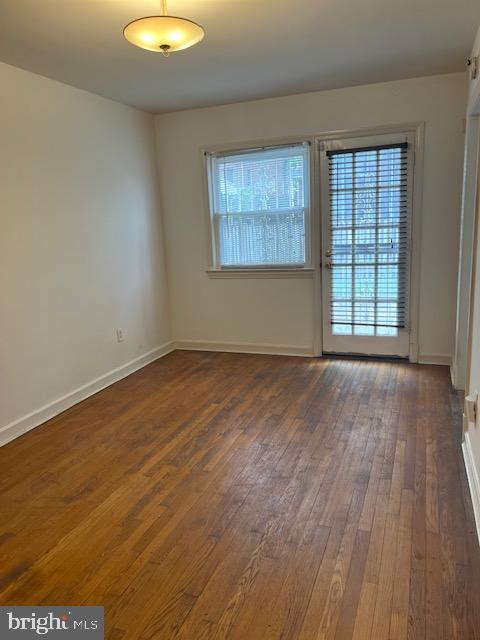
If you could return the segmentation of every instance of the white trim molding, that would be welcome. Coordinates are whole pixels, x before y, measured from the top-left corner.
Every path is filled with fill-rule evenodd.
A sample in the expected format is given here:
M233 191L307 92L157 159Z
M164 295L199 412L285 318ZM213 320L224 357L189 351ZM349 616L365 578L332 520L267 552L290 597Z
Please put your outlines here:
M258 279L294 279L299 278L308 279L312 279L315 269L307 267L300 267L298 268L254 268L232 269L210 269L206 271L209 278L216 279L230 278L237 279L253 278Z
M270 344L244 343L222 342L191 340L174 340L175 349L181 350L204 351L253 354L272 355L313 357L313 351L312 346L300 346L292 345Z
M459 264L457 286L457 298L455 344L453 368L454 387L462 390L466 388L468 375L469 327L472 308L473 292L472 286L475 251L475 239L477 200L477 182L480 157L480 117L467 113L465 141L460 239Z
M140 369L173 351L175 346L170 342L156 348L121 366L116 368L34 411L0 428L0 447L47 421L71 407Z
M450 378L452 386L456 391L463 391L465 390L458 387L457 386L456 379L455 362L455 358L452 358L452 363L450 367L449 368L450 374Z
M480 482L476 468L470 441L468 431L464 435L464 441L462 444L462 449L468 482L472 501L475 520L478 540L480 544Z

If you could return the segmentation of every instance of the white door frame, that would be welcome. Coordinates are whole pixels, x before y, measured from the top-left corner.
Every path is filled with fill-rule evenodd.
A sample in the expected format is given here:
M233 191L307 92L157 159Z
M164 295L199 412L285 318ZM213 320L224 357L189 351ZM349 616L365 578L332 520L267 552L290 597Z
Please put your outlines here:
M457 295L456 329L455 338L455 351L451 371L453 384L456 389L463 390L468 389L469 349L469 331L472 293L472 285L476 220L478 174L480 165L480 97L478 102L467 116L466 123L461 222Z
M314 212L312 230L313 235L312 251L316 266L313 283L314 287L314 352L315 356L321 356L323 348L322 331L322 315L321 254L321 218L329 212L322 212L321 197L322 190L328 189L328 176L320 174L320 148L322 142L352 138L370 137L378 135L399 134L413 134L415 142L413 176L413 188L411 230L410 296L410 329L409 362L418 362L418 340L420 275L421 214L423 185L424 122L411 123L356 130L346 130L326 132L315 137L315 148L313 168L314 172Z
M464 191L462 206L462 223L460 257L459 289L457 299L457 305L461 304L464 299L463 319L467 318L467 329L466 334L456 335L456 348L452 376L454 386L461 389L460 381L463 372L465 377L463 388L466 394L471 392L470 383L472 352L472 328L475 286L475 275L476 265L479 258L477 249L478 239L478 220L480 204L480 82L477 80L475 86L470 91L467 109L466 134L466 145L470 147L472 156L466 152L465 159L466 163L464 178L468 175L473 184L464 184L464 190L470 186L468 194ZM462 322L462 311L457 308L457 321ZM477 52L480 35L480 29L473 49ZM472 247L471 254L468 248L471 242ZM465 357L462 361L463 349L465 349Z

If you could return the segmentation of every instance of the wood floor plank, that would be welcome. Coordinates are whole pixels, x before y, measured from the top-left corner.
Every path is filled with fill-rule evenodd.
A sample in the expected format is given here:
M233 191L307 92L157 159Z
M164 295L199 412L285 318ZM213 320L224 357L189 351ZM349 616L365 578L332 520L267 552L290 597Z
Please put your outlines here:
M133 374L0 449L0 604L104 604L108 640L460 640L480 639L480 555L460 447L461 414L447 368L340 358L318 359L177 351Z

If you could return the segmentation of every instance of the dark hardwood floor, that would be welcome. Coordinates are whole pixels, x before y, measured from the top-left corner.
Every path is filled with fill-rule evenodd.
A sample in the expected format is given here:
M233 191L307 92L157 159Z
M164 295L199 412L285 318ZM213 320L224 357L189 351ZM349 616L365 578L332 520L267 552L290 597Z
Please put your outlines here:
M460 410L445 367L417 366L403 363L184 352L176 351L0 449L0 604L103 604L109 640L314 640L476 639L480 637L480 556L460 450Z

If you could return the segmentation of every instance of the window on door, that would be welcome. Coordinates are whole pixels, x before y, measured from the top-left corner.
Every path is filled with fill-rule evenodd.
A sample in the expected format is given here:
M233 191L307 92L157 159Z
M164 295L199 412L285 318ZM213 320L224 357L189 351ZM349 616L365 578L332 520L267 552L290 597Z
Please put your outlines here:
M407 143L346 151L329 151L330 188L331 266L332 274L331 315L332 331L334 335L396 336L399 329L406 327L407 299L408 220L407 193Z
M310 183L309 172L310 148L308 142L294 145L208 154L208 180L213 243L213 262L216 269L264 267L304 267L310 264L310 196Z

